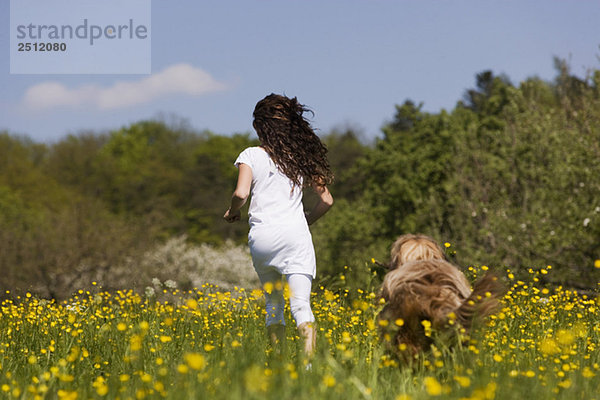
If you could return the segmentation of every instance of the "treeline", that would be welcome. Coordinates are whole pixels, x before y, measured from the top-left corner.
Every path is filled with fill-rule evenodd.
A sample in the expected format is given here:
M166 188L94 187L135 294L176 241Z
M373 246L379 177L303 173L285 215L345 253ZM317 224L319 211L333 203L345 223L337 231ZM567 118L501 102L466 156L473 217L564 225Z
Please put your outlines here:
M597 289L600 269L594 268L595 260L600 258L600 70L592 71L587 79L580 79L570 74L565 62L556 59L557 77L552 83L533 78L514 86L506 76L496 76L488 71L476 75L476 87L467 91L452 112L425 113L421 106L409 101L397 107L394 119L383 128L383 136L350 169L337 172L343 181L352 179L356 183L346 197L338 201L315 235L320 254L325 265L356 264L371 255L385 259L390 243L399 233L422 232L449 243L457 250L456 259L462 265L474 264L507 267L520 274L552 265L553 279L573 287ZM364 269L356 269L356 280L364 281Z
M248 227L223 223L221 217L236 178L236 171L232 164L240 149L257 143L247 135L220 136L207 132L194 132L183 125L178 126L159 121L142 121L113 132L103 134L89 133L68 136L52 145L36 143L26 138L0 133L0 272L0 289L32 290L46 296L61 297L77 286L88 286L95 280L109 286L128 283L132 286L146 285L150 282L136 282L135 264L127 260L138 259L159 242L184 234L192 241L199 243L221 243L228 237L240 238L246 234Z
M383 135L373 143L363 143L352 129L331 132L323 136L336 177L332 190L337 204L313 229L320 277L346 272L346 283L360 288L369 277L370 258L386 260L390 244L400 233L421 232L451 243L459 263L510 267L516 272L553 265L553 278L573 286L592 286L599 280L593 263L600 255L600 71L593 71L586 80L573 76L564 62L556 60L557 78L550 83L533 77L517 85L488 71L477 74L475 88L468 90L451 112L428 113L410 99L397 106L393 119L382 128ZM185 234L190 242L220 244L229 238L244 244L248 223L226 224L222 219L238 174L232 163L242 149L259 143L249 134L222 136L207 132L197 132L183 125L158 121L142 121L112 132L71 135L54 144L43 144L3 132L0 139L0 290L32 290L44 296L61 297L95 280L109 287L125 280L133 286L148 284L135 281L135 260L158 243ZM306 208L314 199L307 195Z

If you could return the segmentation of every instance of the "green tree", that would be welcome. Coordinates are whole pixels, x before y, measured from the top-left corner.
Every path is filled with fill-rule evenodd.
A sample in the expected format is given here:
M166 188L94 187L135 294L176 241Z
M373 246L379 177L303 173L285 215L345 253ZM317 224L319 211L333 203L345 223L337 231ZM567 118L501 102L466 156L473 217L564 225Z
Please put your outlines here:
M247 224L228 224L221 218L228 206L237 181L237 169L233 164L239 153L247 147L258 145L258 140L250 138L249 134L237 134L230 136L223 136L207 133L203 140L193 149L193 162L184 174L180 205L184 211L184 215L188 228L187 232L190 238L198 242L221 243L224 237L232 238L238 241L245 241L248 229Z
M109 213L98 200L80 193L70 187L64 186L44 172L47 156L47 148L22 137L14 137L4 133L0 138L0 232L0 286L17 293L30 290L47 297L60 298L67 296L76 285L89 285L92 280L102 278L108 284L115 281L113 277L123 259L144 249L151 231L137 227Z
M600 74L596 70L585 80L571 76L560 62L554 83L531 78L514 88L508 79L485 72L477 76L476 88L467 92L468 102L459 102L453 112L424 113L419 105L409 101L398 107L394 119L384 127L382 138L357 161L353 170L362 186L357 196L337 204L315 232L315 239L325 268L334 271L347 262L359 270L371 257L387 259L387 248L397 236L403 233L426 233L441 241L450 241L458 251L456 259L461 265L478 264L507 266L525 273L528 268L552 265L557 272L552 275L554 280L574 286L597 281L598 271L593 268L594 260L600 258L600 183L596 177L600 175ZM363 268L360 282L367 278Z

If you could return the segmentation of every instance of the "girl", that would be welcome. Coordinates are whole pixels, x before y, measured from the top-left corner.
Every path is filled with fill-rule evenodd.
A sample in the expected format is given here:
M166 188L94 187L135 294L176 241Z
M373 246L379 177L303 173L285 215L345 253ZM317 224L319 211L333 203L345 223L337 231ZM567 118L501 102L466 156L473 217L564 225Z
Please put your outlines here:
M316 264L312 238L308 227L329 210L333 203L333 199L326 185L332 183L333 177L326 155L327 150L302 114L308 110L295 99L275 94L270 94L257 103L253 115L253 126L262 145L245 149L238 157L235 163L239 170L237 185L232 197L231 205L223 217L229 222L239 221L241 209L251 192L248 240L254 267L265 290L267 331L272 341L282 347L285 339L284 302L281 279L284 275L290 288L290 308L300 334L304 341L304 352L309 356L313 353L316 337L315 321L310 304L311 283L316 271ZM310 185L318 195L319 200L309 213L304 214L302 202L302 189Z

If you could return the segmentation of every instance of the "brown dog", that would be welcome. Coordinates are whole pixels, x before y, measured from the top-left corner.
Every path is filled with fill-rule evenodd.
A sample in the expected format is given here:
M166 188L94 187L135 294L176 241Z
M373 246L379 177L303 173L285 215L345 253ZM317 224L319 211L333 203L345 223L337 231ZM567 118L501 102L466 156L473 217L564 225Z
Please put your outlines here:
M438 259L439 260L447 260L444 252L440 246L431 238L427 236L419 234L406 234L399 237L392 246L391 253L391 261L389 267L390 270L396 269L401 265L409 261L426 260Z
M476 317L483 317L495 313L505 289L495 275L488 273L475 284L473 290L463 273L454 265L447 261L443 250L432 238L422 235L403 235L398 238L392 246L389 272L385 275L380 296L385 300L385 305L378 317L381 337L390 348L405 358L428 349L433 342L431 335L431 328L437 332L454 332L452 325L461 327L468 331Z

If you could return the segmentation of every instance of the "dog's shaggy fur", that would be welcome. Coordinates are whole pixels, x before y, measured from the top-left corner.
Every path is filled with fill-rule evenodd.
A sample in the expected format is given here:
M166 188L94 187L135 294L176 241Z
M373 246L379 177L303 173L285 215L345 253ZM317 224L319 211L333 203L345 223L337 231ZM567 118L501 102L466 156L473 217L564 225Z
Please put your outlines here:
M397 351L402 344L406 347L404 356L411 355L428 349L434 341L428 331L430 327L437 332L455 332L453 325L468 331L477 317L483 317L495 313L505 289L495 275L488 273L475 284L473 290L463 273L454 265L447 261L442 248L432 239L423 235L402 235L392 246L389 272L385 275L380 296L385 300L385 305L378 317L380 324L380 334L392 350Z
M426 260L430 260L434 259L441 260L446 260L445 254L441 247L433 240L428 236L417 234L406 234L399 237L392 246L391 253L391 260L389 265L389 269L392 270L409 261Z

